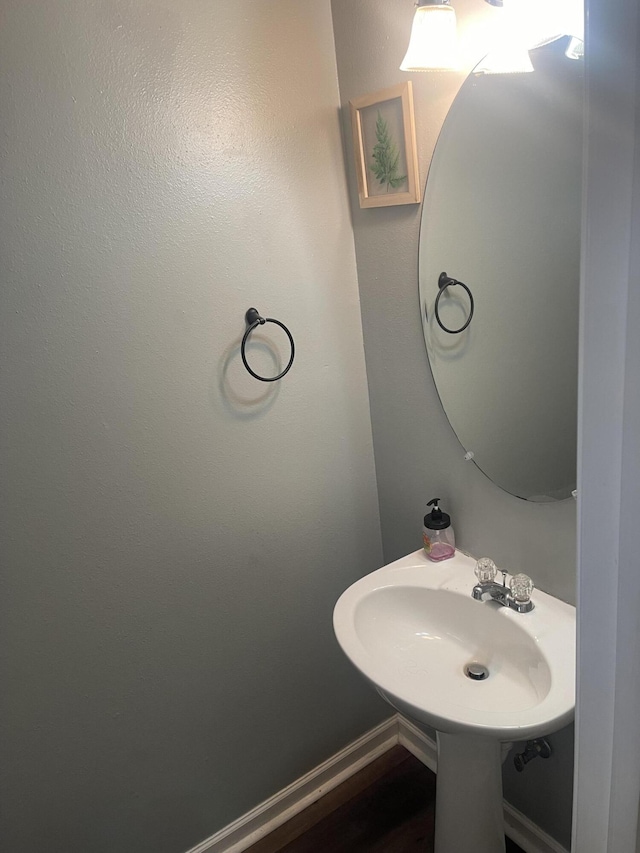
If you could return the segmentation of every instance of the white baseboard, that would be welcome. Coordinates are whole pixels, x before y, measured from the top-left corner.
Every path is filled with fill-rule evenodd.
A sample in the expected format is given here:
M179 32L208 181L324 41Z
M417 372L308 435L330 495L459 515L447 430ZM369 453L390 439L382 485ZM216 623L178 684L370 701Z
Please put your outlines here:
M398 743L404 747L433 772L437 773L437 746L434 740L421 730L413 723L398 714L397 716L398 724Z
M240 853L302 811L308 806L379 757L398 743L398 725L397 714L375 727L305 775L188 852L193 853Z
M317 767L186 853L240 853L302 811L320 797L332 790L394 746L400 744L433 771L437 771L437 750L435 741L411 722L397 714L366 733ZM527 853L569 853L564 848L520 812L504 802L505 833Z
M504 800L504 811L505 833L527 853L568 853L567 849L546 833L522 813Z

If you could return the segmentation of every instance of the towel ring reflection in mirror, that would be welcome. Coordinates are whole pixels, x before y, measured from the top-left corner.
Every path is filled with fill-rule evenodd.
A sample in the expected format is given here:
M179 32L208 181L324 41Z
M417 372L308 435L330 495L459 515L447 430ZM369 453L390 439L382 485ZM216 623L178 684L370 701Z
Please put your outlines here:
M466 284L447 275L447 272L442 272L439 277L438 282L438 293L435 300L434 307L434 313L436 321L442 330L450 334L458 334L465 330L471 322L474 312L474 300L471 292L469 288ZM439 301L442 295L448 287L457 285L461 286L467 292L469 299L469 314L465 323L459 329L450 329L445 326L440 318L438 309Z

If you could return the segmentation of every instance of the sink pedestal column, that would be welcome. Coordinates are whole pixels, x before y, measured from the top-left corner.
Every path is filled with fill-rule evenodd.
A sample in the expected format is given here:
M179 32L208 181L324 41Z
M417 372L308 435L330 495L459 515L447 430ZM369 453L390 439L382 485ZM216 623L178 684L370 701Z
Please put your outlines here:
M502 744L498 741L471 735L447 734L437 732L438 755L435 824L435 853L505 853L502 781Z

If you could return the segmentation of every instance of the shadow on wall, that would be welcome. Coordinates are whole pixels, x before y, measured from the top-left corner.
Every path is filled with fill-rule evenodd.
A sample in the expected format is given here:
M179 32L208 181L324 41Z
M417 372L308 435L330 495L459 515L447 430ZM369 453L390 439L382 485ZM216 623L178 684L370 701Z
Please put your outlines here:
M280 382L262 382L250 376L241 360L241 348L242 334L227 347L221 355L217 379L217 390L227 412L237 418L246 419L257 418L265 414L271 409L279 396ZM247 358L253 369L266 376L276 375L282 371L282 360L280 352L270 340L255 331L246 346ZM217 396L212 386L211 397L214 404Z

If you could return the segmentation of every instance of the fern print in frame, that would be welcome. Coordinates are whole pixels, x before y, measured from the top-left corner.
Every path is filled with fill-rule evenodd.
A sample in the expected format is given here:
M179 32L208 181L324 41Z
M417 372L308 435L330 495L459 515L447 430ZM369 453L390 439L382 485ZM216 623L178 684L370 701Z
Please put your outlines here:
M387 193L391 188L396 190L406 183L407 175L399 175L399 167L400 151L394 142L387 122L378 109L376 123L376 137L377 141L373 149L371 169L380 185L385 187Z
M420 203L421 199L415 137L415 127L411 81L356 99L350 102L359 202L361 208Z

